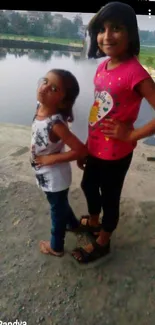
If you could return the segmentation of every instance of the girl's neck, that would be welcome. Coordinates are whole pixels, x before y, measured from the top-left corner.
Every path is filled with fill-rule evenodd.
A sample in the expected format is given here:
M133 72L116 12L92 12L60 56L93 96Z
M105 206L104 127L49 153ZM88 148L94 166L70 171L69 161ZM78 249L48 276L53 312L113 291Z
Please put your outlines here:
M116 57L110 57L110 65L111 67L115 67L119 65L130 58L131 57L127 54L124 54L124 55Z
M41 117L46 117L51 116L55 114L57 114L57 108L53 106L51 107L53 108L46 107L45 105L41 104L40 105L38 111L38 115Z

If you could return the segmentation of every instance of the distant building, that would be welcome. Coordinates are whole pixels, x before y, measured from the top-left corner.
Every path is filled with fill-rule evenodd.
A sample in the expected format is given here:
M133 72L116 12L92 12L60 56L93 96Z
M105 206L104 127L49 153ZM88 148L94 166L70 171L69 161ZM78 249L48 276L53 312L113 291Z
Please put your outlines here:
M25 17L26 15L28 22L33 23L40 19L42 19L44 16L44 12L40 11L16 11L20 13L20 16Z
M44 12L36 11L29 11L28 10L27 15L28 22L32 22L31 23L35 22L40 19L43 19L44 15Z

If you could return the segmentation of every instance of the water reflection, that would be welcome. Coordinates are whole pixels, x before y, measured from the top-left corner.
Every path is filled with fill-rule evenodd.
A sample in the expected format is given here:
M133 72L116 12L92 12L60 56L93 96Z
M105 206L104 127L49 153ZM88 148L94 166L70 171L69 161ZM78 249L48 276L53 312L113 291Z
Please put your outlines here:
M53 52L51 49L50 51L46 50L32 50L28 51L28 58L31 60L45 62L51 60L52 54L53 56Z
M74 111L75 121L72 126L75 134L81 138L81 140L85 141L87 134L87 121L90 107L93 100L93 79L97 64L96 60L91 61L79 58L82 53L61 51L61 52L43 50L35 50L11 48L3 49L1 47L1 53L3 60L0 64L1 77L0 79L1 99L0 122L3 123L11 123L27 125L31 125L32 120L36 106L36 91L38 79L43 76L48 71L54 68L68 69L77 77L80 87L80 94L74 107Z
M7 53L7 49L0 48L0 60L2 60L6 58Z
M29 60L35 61L46 62L51 60L53 58L51 57L58 58L62 58L63 56L65 57L72 58L76 61L79 61L82 53L78 52L59 51L58 51L38 49L30 49L32 50L27 49L9 48L0 48L0 60L5 59L7 55L7 54L11 54L15 56L15 58L21 57L25 55L28 56Z
M54 68L68 69L77 77L80 87L80 94L74 106L74 112L75 120L72 126L73 131L82 141L86 141L88 126L88 117L91 105L92 105L94 93L93 79L97 66L102 59L94 60L96 59L86 59L84 55L81 59L81 53L68 52L62 51L60 52L43 50L36 50L8 48L6 49L0 47L0 69L1 73L0 82L1 98L0 121L2 123L10 123L27 125L31 125L36 105L36 91L38 79L43 76L48 71ZM143 100L137 124L142 125L152 118L153 111L145 100Z

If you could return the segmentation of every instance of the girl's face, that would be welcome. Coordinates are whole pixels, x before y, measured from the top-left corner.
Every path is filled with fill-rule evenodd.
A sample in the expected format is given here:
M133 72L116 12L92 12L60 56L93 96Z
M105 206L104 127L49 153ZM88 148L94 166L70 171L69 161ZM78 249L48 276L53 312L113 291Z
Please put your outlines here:
M45 77L40 79L39 86L37 90L37 100L42 104L45 106L50 108L51 106L57 108L55 107L59 107L65 96L65 93L62 81L60 77L54 73L53 72L49 72Z
M99 49L103 52L108 56L116 58L124 55L127 54L128 49L129 45L128 34L127 30L125 26L115 22L107 21L103 24L103 25L99 32L97 36L97 41Z

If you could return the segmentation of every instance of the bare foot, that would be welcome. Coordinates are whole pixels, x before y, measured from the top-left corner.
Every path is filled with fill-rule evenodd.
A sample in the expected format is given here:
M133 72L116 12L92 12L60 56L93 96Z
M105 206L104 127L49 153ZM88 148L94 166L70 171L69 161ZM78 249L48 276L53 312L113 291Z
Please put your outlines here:
M48 254L59 257L63 256L64 252L57 252L53 250L50 246L50 242L48 241L42 241L44 240L40 241L39 245L41 253L46 254Z

